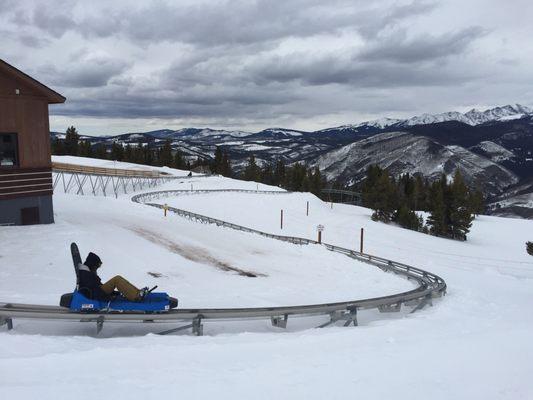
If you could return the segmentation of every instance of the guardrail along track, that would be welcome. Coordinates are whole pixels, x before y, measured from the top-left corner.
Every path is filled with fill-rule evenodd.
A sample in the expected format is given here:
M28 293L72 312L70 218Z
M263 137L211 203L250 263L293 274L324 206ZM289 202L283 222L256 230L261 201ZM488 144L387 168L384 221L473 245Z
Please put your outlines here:
M428 304L432 304L432 299L444 295L447 287L445 281L437 275L409 265L329 244L322 243L328 250L340 253L352 258L375 266L386 272L394 273L416 282L418 286L414 290L386 296L341 302L305 305L270 307L234 308L179 309L159 314L120 313L107 313L103 312L87 314L73 313L67 309L56 306L44 306L9 303L0 303L0 324L7 324L11 330L13 318L25 318L79 320L97 323L97 333L102 328L104 321L146 321L159 322L190 321L190 323L162 332L164 334L191 328L194 334L199 335L203 333L202 320L221 320L270 318L273 325L282 328L286 327L289 316L329 315L329 321L319 326L324 327L339 321L343 322L344 326L357 325L357 311L367 309L377 309L381 312L399 312L402 305L414 306L411 312L419 310ZM213 224L274 239L301 245L318 244L316 241L304 238L276 235L172 207L166 209L184 217L200 222ZM241 192L271 194L287 194L282 191L262 191L231 189L222 189L218 190L207 190L187 191L181 190L153 192L136 195L131 199L135 202L163 209L161 204L143 202L173 195L227 192Z

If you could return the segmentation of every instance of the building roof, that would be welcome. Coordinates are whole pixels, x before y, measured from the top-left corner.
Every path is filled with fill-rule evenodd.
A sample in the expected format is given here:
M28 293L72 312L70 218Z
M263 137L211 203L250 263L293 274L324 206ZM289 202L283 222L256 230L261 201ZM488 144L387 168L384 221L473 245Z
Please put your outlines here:
M63 103L66 101L65 97L53 90L11 65L4 61L5 60L0 59L0 73L3 72L21 81L32 88L37 92L41 94L48 99L49 104Z

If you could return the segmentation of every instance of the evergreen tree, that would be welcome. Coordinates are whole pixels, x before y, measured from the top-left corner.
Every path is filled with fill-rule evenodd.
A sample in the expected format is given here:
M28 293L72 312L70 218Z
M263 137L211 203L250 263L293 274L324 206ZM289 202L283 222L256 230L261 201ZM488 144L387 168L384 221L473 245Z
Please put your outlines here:
M310 170L310 192L316 195L316 196L320 196L323 188L323 182L322 177L320 171L318 167L315 167L313 171L312 170L312 174Z
M112 160L119 161L123 161L124 155L124 149L122 145L116 142L113 142L111 149L110 158Z
M96 145L96 148L95 157L99 159L107 159L107 153L105 145L101 143L100 143Z
M151 165L158 166L162 166L161 162L161 153L162 149L158 147L156 147L156 148L152 150L153 161Z
M52 142L51 150L53 155L65 155L65 149L64 142L58 138L55 138Z
M169 140L166 140L163 146L160 151L158 161L160 166L162 166L171 167L173 162L171 143Z
M448 206L449 221L448 232L449 232L448 236L454 239L466 240L469 231L472 224L473 218L468 200L468 190L464 182L461 174L459 170L457 170L454 176L453 182L450 186L450 202Z
M375 205L379 198L379 194L377 191L377 185L378 181L384 172L379 166L375 165L370 165L367 169L366 177L362 185L362 198L363 206L368 208L375 209Z
M185 169L185 164L180 150L179 149L175 151L173 162L173 168L180 169Z
M248 163L244 170L243 179L247 181L259 181L260 175L260 169L257 165L256 163L255 156L252 154L249 158Z
M125 146L123 160L126 162L134 162L134 154L133 149L129 143Z
M265 167L261 169L261 174L260 181L268 185L273 185L274 183L274 172L272 164L269 163L264 166Z
M400 199L405 203L408 208L412 210L416 209L415 206L415 179L408 173L401 175L398 181L398 191Z
M275 164L273 180L273 184L277 186L283 185L286 179L286 169L284 161L282 159L278 159Z
M526 249L528 254L533 256L533 242L529 242L529 240L526 244Z
M307 177L307 170L304 165L299 163L296 163L287 169L286 174L287 181L286 184L286 189L293 191L307 191L309 184Z
M65 146L65 152L68 156L69 155L77 156L78 154L79 136L75 127L71 125L66 131L66 135L64 144Z
M142 164L144 163L144 159L143 146L139 145L137 145L137 146L133 148L132 155L132 162L135 163Z
M226 177L230 177L232 176L231 163L229 156L226 150L225 152L224 150L221 163L221 174Z
M413 209L417 211L428 211L428 200L429 184L427 180L423 180L421 174L416 174L414 179L413 200Z
M142 147L142 160L143 158L142 164L149 165L154 165L154 160L155 162L154 156L154 152L150 149L148 145L146 145Z
M215 150L214 157L214 161L211 166L211 172L214 174L222 174L223 164L222 166L223 160L223 153L222 149L218 146L217 145Z
M372 197L370 198L373 204L372 208L374 212L372 216L373 220L385 222L390 222L393 218L396 207L396 191L388 173L383 172L377 181L374 190L371 191Z
M423 221L422 217L418 215L405 204L401 204L397 212L395 217L395 221L401 226L405 228L417 231L421 230L423 226Z
M427 220L427 225L429 226L429 230L431 234L439 236L445 236L447 232L446 209L444 198L444 193L442 181L440 180L433 183L430 188L429 199L429 206L430 214Z
M85 157L92 158L93 156L92 146L88 140L84 140L79 143L79 154L81 157Z
M310 182L309 171L305 171L305 172L303 175L301 182L299 186L299 190L303 192L310 192L311 183Z
M478 187L476 190L472 191L469 192L468 199L469 206L471 211L474 215L478 215L483 213L485 210L485 201L483 193Z

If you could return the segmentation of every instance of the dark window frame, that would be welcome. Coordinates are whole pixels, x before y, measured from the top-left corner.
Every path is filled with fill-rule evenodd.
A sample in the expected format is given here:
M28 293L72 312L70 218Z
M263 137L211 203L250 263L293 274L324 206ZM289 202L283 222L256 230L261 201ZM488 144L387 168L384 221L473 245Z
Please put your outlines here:
M20 159L19 148L18 133L14 132L0 132L0 141L4 142L3 141L3 136L6 135L10 135L13 139L14 137L14 145L15 149L14 153L14 164L12 165L1 165L1 159L0 162L0 170L3 169L12 169L19 168L20 166Z

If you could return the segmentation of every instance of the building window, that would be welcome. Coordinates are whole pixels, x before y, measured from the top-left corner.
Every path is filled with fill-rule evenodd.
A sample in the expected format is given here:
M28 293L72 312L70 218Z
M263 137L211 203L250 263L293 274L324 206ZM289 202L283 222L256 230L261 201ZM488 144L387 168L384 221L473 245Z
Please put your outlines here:
M0 133L0 168L5 167L13 167L19 165L18 154L18 149L17 134L13 133Z

